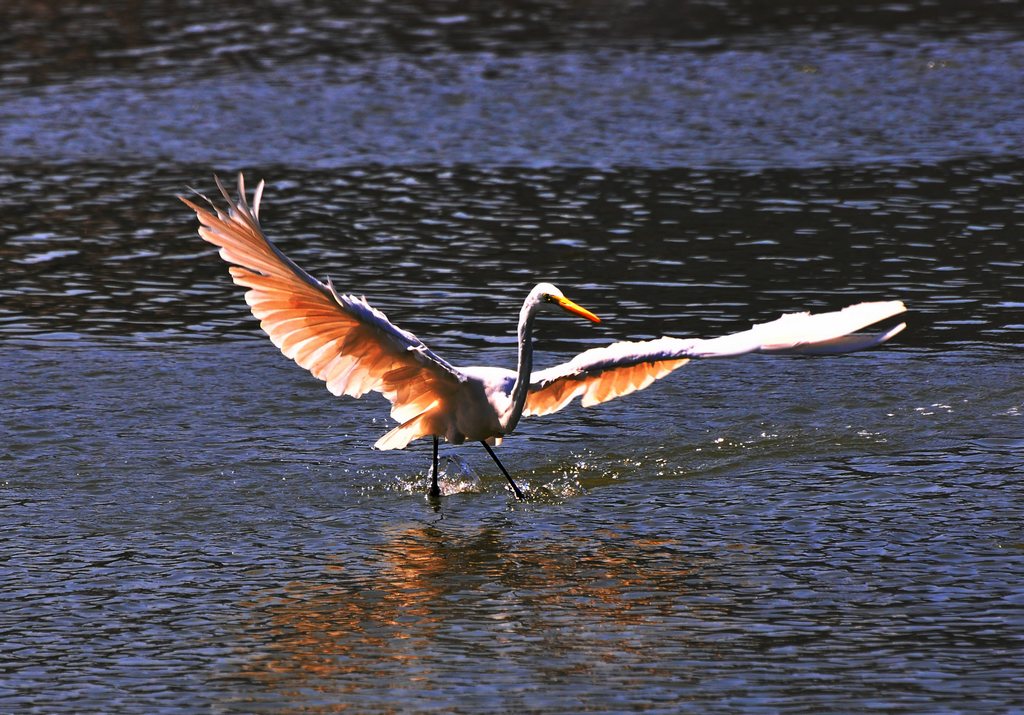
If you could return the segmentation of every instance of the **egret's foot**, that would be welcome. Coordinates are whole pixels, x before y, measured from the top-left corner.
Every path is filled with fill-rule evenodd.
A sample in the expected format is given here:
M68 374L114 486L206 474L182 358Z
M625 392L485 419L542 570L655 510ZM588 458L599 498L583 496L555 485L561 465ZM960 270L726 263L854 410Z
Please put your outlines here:
M523 493L519 488L514 481L509 478L509 483L518 501L527 501Z

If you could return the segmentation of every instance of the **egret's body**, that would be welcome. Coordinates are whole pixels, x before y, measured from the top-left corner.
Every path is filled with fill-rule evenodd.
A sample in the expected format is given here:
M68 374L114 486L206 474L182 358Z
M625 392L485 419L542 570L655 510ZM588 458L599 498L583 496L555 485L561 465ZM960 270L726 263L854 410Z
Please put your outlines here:
M523 495L488 445L513 432L522 416L555 413L579 396L586 407L640 390L694 358L732 356L754 351L851 352L883 343L904 328L903 324L879 335L850 335L854 331L906 310L899 301L862 303L825 315L791 314L742 332L713 339L664 338L639 342L620 342L583 352L568 363L534 372L532 333L537 314L547 306L555 306L595 322L600 320L547 283L537 284L524 301L518 323L518 359L516 371L493 367L456 367L437 355L412 334L399 328L360 297L337 293L329 280L323 284L297 266L264 236L257 217L264 183L258 185L251 208L240 175L237 201L217 182L228 208L225 212L210 202L213 212L181 197L199 216L201 237L218 247L235 282L247 288L246 300L261 326L282 352L325 382L332 394L359 397L369 391L381 392L392 404L391 417L400 424L375 442L376 449L401 449L417 438L433 436L434 448L431 494L437 495L437 442L442 437L457 445L469 440L481 442L503 472L519 499Z

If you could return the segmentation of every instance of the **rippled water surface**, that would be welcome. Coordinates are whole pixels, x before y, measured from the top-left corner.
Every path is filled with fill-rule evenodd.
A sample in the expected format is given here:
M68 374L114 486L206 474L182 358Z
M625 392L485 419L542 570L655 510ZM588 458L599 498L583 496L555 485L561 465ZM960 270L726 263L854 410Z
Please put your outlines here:
M1019 10L1004 3L855 5L651 3L616 11L601 3L415 3L312 10L289 2L239 8L186 2L108 6L12 3L0 17L0 434L0 712L1006 712L1024 708L1024 571L1021 347L1024 343L1024 177ZM909 328L883 349L831 358L756 356L691 364L645 391L616 402L525 421L499 452L531 499L518 504L478 446L444 447L441 506L425 499L430 444L382 453L369 448L390 427L383 399L339 400L275 350L175 195L241 169L266 181L264 228L304 268L368 299L455 364L515 364L515 315L532 283L549 279L606 320L598 327L551 315L537 326L539 361L548 365L611 339L725 334L791 310L831 310L859 300L904 299Z

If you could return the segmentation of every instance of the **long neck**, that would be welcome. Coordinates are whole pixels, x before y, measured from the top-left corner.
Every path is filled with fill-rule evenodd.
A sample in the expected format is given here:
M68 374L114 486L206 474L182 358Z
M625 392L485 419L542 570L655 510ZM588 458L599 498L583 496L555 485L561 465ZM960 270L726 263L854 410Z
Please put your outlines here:
M521 310L518 329L518 355L517 376L511 392L511 404L509 409L501 419L503 433L508 434L514 430L522 414L528 393L533 363L532 333L534 320L540 304L528 298Z

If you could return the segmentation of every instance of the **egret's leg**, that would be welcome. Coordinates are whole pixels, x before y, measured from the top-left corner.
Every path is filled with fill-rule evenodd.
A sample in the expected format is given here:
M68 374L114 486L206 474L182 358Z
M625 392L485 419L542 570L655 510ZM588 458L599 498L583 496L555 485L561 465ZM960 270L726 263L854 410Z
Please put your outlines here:
M517 498L521 501L525 500L524 496L505 468L499 460L494 452L485 440L480 442L497 465L511 486Z
M427 495L432 498L440 498L440 491L438 483L438 446L439 438L435 435L433 438L433 452L431 478L431 484Z

